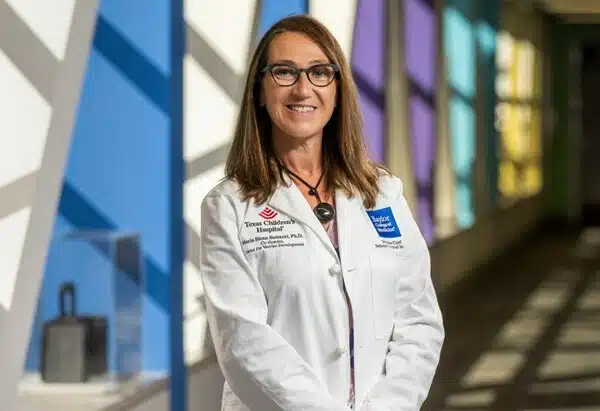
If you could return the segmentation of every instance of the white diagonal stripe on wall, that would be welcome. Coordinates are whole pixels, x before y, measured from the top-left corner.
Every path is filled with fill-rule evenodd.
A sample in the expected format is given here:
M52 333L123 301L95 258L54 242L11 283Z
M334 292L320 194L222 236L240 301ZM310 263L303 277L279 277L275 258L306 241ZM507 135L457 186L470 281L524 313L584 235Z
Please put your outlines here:
M62 60L64 56L72 17L76 0L45 1L31 0L0 0L9 6L19 15L20 19L36 33L37 37L41 40L57 59ZM54 16L48 20L47 16Z
M200 257L200 241L198 233L200 232L200 206L203 199L210 189L223 175L223 165L221 164L191 179L187 180L184 187L186 232L187 246L186 263L184 267L184 299L186 303L186 316L191 313L203 316L203 309L201 304L203 293L199 276L198 265ZM204 336L207 330L199 330L195 327L202 326L206 327L206 324L197 317L192 322L186 318L184 327L185 339L186 362L191 363L201 360L211 353L212 348L203 341L198 341L199 336Z
M24 176L6 185L0 187L0 222L4 218L28 206L35 188L36 176L35 172Z
M338 41L347 58L350 59L354 29L354 24L357 2L357 0L338 0L334 2L330 0L309 0L309 13L323 23L332 33Z
M254 20L254 12L256 0L219 0L218 3L197 1L185 1L185 17L187 24L197 32L211 48L215 50L239 77L244 74L246 70L247 51L250 44L250 37Z
M200 175L221 164L224 164L230 148L230 144L228 141L227 143L212 150L202 155L197 157L190 161L186 162L186 169L185 171L186 179L192 179Z
M0 0L0 49L18 70L32 85L42 97L49 103L52 95L53 80L61 61L56 58L43 42L27 24L20 19L18 14L6 4ZM20 40L14 42L15 38Z
M1 54L0 75L3 83L0 95L0 112L6 121L0 122L0 135L11 137L0 141L5 146L0 148L0 154L8 156L0 159L0 174L3 180L0 186L39 169L36 178L35 187L26 207L2 221L0 236L22 246L11 249L11 256L1 255L3 261L19 260L16 271L0 276L0 289L5 290L3 296L5 308L1 309L0 336L0 362L2 366L0 377L0 410L11 410L15 404L17 386L23 374L23 367L39 292L43 277L45 261L55 216L71 136L95 21L97 1L77 2L74 11L52 1L53 7L30 7L33 1L19 1L11 6L29 7L29 12L40 14L35 17L44 27L36 32L42 42L53 47L61 46L64 51L64 58L52 80L51 109L47 101L34 89L29 80L5 54ZM56 44L55 31L70 33L63 41L68 44ZM9 149L10 157L5 153L5 148ZM49 38L44 38L44 33L48 33ZM7 287L13 290L10 296ZM29 25L33 21L29 14Z
M186 201L185 220L192 230L198 233L200 232L200 209L201 203L207 193L224 174L224 165L221 164L192 179L185 182L184 193Z
M0 250L2 250L2 258L0 258L0 273L2 273L2 286L0 286L0 308L10 312L19 264L21 260L30 213L30 207L27 206L8 216L0 220L0 238Z
M236 121L238 106L235 102L227 96L211 76L188 55L185 59L184 64L185 78L184 82L186 91L184 97L185 111L184 128L185 132L184 143L184 158L188 161L203 155L225 144L230 140Z
M40 166L45 144L47 130L52 110L49 104L37 91L30 82L5 54L0 51L0 108L2 115L2 121L0 121L0 136L6 136L0 139L0 187L10 183L37 170Z
M257 26L257 1L222 0L217 3L190 1L185 2L185 15L187 27L187 54L184 61L184 157L186 161L186 179L184 189L184 217L186 225L186 260L184 268L185 310L185 347L187 364L196 362L212 354L212 347L209 341L203 304L203 292L198 269L200 245L200 205L207 192L223 177L225 160L238 113L248 56L253 45L252 36Z
M188 26L186 31L187 35L187 57L192 57L207 73L212 79L225 93L229 98L237 104L239 103L243 89L243 78L234 71L219 55L192 27ZM195 90L185 90L191 93L195 93Z

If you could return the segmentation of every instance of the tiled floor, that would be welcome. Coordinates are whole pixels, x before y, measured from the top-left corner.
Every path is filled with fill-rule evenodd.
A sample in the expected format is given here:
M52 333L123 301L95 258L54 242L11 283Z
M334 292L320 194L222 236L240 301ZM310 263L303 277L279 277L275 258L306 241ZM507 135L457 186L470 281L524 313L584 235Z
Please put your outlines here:
M437 375L423 411L487 410L491 411L600 410L600 241L598 232L589 230L578 236L548 236L511 253L509 257L481 269L486 271L442 298L447 335Z

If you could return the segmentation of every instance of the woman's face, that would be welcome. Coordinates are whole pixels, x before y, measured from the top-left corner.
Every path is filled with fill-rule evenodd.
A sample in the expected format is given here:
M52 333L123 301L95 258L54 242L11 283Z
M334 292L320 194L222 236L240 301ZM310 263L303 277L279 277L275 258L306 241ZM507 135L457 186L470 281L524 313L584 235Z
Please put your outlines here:
M295 32L286 32L276 36L271 42L268 52L268 63L271 68L271 72L265 72L263 79L263 92L261 99L268 112L273 124L274 139L282 135L302 140L314 137L321 137L323 129L331 117L335 106L336 99L337 79L327 83L335 73L331 67L327 66L330 62L319 46L306 35ZM310 77L317 85L310 82L306 72L301 72L296 82L290 86L294 79L294 68L312 68Z

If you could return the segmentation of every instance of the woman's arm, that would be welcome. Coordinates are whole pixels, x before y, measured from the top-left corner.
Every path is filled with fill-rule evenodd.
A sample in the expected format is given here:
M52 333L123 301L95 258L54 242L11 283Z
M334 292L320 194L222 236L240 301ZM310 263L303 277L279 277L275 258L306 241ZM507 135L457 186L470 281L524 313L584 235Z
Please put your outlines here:
M411 270L409 282L402 281L397 293L394 326L387 356L385 362L385 372L369 393L362 407L362 411L418 411L427 396L437 367L444 338L443 322L436 295L431 279L429 250L413 219L409 236L417 248L411 256ZM411 214L406 201L400 196L400 212Z
M267 307L265 297L256 275L248 264L238 237L238 223L233 202L226 197L209 197L202 202L201 251L201 271L205 292L208 320L219 363L226 380L234 392L251 410L262 411L280 410L291 411L348 411L345 406L336 402L311 368L287 342L271 327L266 323Z

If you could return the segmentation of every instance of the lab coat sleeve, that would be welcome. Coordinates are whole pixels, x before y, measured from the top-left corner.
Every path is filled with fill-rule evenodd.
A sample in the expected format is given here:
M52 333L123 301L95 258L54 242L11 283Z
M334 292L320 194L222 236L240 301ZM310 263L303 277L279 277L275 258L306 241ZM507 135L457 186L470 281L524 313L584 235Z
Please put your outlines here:
M227 197L206 197L201 206L201 272L205 293L208 321L220 367L228 384L239 399L252 411L300 410L307 411L349 411L345 405L337 403L311 368L287 342L267 322L267 302L256 275L251 268L242 249L238 234L238 228L241 223L236 217L234 200Z
M412 216L409 238L417 245L411 256L413 271L410 275L410 287L402 286L397 292L395 317L393 332L388 347L384 373L368 394L361 411L414 411L419 410L427 396L438 364L444 337L443 322L435 291L431 279L429 250ZM399 200L401 212L411 213L405 200L402 196ZM409 293L407 302L407 287Z

